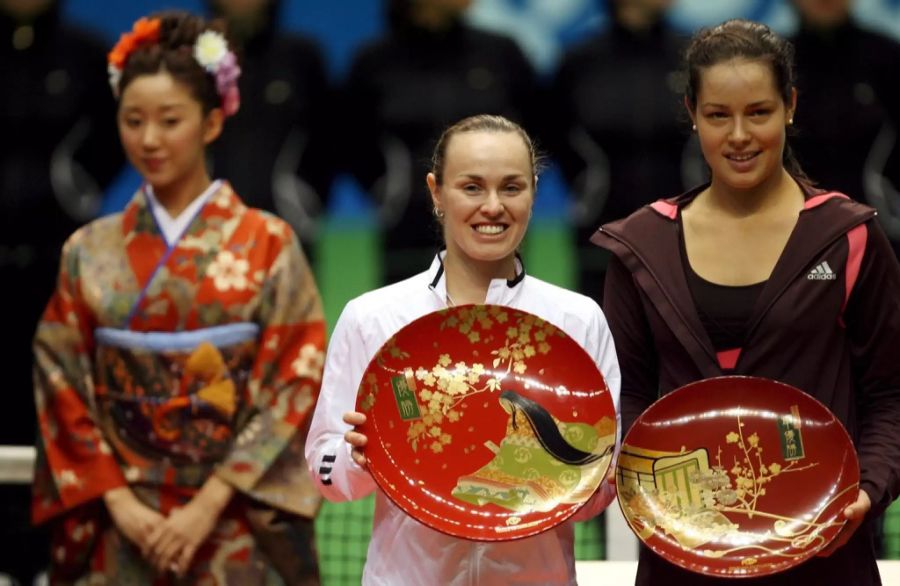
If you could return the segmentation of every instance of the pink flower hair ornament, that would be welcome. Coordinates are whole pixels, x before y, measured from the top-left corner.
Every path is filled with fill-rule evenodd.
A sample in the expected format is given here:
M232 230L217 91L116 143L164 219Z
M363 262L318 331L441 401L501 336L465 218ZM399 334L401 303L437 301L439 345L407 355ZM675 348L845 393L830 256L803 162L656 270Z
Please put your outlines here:
M222 108L226 117L234 114L238 111L240 104L240 97L237 82L241 72L235 55L228 47L227 42L222 34L215 31L207 30L200 34L195 43L193 51L193 56L200 65L215 78L217 91L222 100Z
M238 111L240 104L240 96L237 82L241 73L235 54L228 47L227 41L221 33L207 29L198 36L193 48L192 55L199 65L214 77L217 91L221 99L221 107L226 117L233 115ZM108 66L109 80L114 94L118 99L118 87L124 67L130 54L142 44L158 42L159 34L159 20L143 18L136 22L131 33L124 33L108 58Z

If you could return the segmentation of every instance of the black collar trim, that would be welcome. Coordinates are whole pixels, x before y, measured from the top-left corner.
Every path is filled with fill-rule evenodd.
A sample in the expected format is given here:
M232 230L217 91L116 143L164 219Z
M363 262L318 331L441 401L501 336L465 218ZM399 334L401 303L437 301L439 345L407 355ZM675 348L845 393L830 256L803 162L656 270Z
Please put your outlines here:
M506 280L508 288L513 288L522 282L526 274L524 262L518 251L514 255L523 269L512 279ZM447 249L443 249L437 253L439 262L439 266L432 281L429 286L430 288L434 289L437 285L444 272L443 257L440 255Z

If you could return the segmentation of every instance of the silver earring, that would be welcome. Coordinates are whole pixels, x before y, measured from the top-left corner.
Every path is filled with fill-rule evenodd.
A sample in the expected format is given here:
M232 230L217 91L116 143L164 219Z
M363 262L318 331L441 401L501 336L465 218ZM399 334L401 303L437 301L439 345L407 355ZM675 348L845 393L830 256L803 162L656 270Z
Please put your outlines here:
M697 130L697 126L698 125L694 124L692 126L692 131L696 132Z
M433 214L438 220L442 220L445 216L445 212L442 210L434 206L433 210Z

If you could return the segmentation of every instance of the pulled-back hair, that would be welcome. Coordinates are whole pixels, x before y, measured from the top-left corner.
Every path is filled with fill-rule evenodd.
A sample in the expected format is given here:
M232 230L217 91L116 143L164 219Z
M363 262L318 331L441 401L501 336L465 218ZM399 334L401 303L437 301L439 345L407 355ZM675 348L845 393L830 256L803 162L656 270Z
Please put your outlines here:
M518 134L529 151L532 175L537 176L540 171L543 158L538 152L535 143L524 129L518 124L502 116L482 114L465 118L452 125L445 130L437 141L432 158L432 171L438 185L443 184L443 175L447 146L454 135L462 133L483 131L488 132L508 132Z
M201 33L208 30L218 32L225 36L225 24L220 18L208 22L200 17L184 11L171 10L154 14L149 18L160 19L159 42L140 44L128 57L117 86L119 96L135 78L144 75L153 75L160 72L167 72L177 81L185 85L200 103L205 114L222 105L222 97L218 94L215 77L200 65L193 55L194 46Z
M791 105L795 82L794 49L792 44L765 25L756 22L740 19L732 19L715 26L700 29L692 38L684 53L684 65L686 82L685 93L686 102L692 111L696 111L698 95L704 71L712 66L734 60L742 60L759 62L767 65L771 71L776 88L786 107ZM792 175L806 185L812 184L793 154L787 142L784 149L784 165Z
M703 28L694 35L686 50L684 59L687 78L686 97L692 109L696 107L696 100L703 70L717 64L737 59L764 62L769 65L778 90L785 104L790 104L792 92L795 84L794 59L794 49L790 42L775 33L764 24L734 18L714 27Z

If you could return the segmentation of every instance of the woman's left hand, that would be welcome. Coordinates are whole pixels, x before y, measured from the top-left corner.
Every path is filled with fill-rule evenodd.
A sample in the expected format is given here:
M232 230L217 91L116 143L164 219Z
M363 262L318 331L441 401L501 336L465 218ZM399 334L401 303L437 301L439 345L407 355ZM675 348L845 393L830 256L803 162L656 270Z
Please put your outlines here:
M197 551L213 531L221 514L233 494L233 490L228 484L212 475L197 494L184 507L173 509L165 521L158 526L148 539L148 549L142 553L160 573L171 571L180 576L185 575Z
M858 497L856 502L845 508L843 513L847 522L832 542L828 546L818 553L818 556L827 557L831 555L849 540L858 528L871 508L871 501L868 495L864 490L860 489Z

